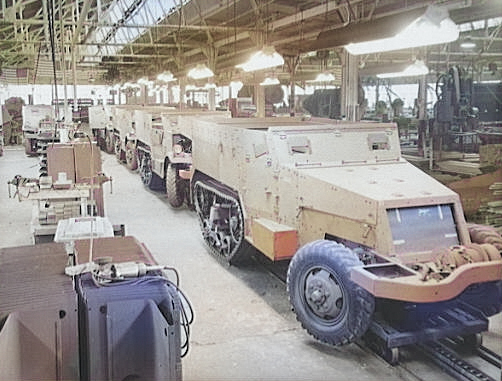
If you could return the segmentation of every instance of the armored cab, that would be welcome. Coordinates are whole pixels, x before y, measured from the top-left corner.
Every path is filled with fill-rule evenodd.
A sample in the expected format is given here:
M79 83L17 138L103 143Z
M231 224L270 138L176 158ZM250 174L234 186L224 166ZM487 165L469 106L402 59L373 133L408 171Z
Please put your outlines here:
M192 143L192 201L199 217L203 237L212 252L234 263L245 257L249 243L273 260L291 259L287 279L290 300L300 322L316 339L336 345L352 342L371 328L391 348L417 341L452 335L476 334L487 327L486 317L501 311L502 267L502 238L493 230L476 226L471 228L465 221L458 195L409 163L401 156L397 126L392 124L305 121L292 118L267 118L246 120L224 119L195 120L191 133ZM374 322L380 318L393 324L393 332L403 333L392 338ZM469 305L464 323L452 322L452 312ZM431 317L448 324L445 328Z

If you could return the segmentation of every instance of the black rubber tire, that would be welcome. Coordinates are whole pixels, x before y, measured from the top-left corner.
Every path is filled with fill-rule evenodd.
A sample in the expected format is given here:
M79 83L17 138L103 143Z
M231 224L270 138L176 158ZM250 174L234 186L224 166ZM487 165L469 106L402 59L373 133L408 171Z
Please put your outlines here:
M311 336L322 342L338 346L348 344L364 335L370 325L375 307L374 296L350 280L350 272L353 267L362 265L357 256L349 249L343 245L330 240L318 240L301 247L292 259L288 268L287 285L290 301L298 320ZM314 312L313 304L320 308L331 308L330 315L320 316L320 312Z
M126 162L126 167L131 170L133 171L137 169L138 167L138 159L134 142L128 142L126 145L126 150L125 154Z
M25 149L25 153L30 156L36 154L33 149L33 143L31 138L26 138L24 142Z
M156 191L165 190L165 185L163 179L155 173L153 171L151 163L151 158L149 154L143 153L140 158L139 171L140 177L144 185L148 187L151 190Z
M116 157L119 162L122 162L123 160L123 156L122 151L120 138L119 137L114 135L114 152Z
M183 190L183 180L179 177L178 170L174 164L169 163L166 168L165 174L166 178L165 180L166 184L166 188L167 198L170 205L174 208L180 208L183 204L185 198Z
M97 145L100 149L101 151L105 151L106 147L105 146L106 143L104 138L98 135L96 137Z

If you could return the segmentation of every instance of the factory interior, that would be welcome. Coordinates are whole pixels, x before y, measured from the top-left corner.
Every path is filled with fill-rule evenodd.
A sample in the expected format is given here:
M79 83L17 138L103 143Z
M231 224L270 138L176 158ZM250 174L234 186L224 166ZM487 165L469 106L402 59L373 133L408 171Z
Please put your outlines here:
M189 380L466 380L502 381L502 1L492 0L2 0L0 15L0 380Z

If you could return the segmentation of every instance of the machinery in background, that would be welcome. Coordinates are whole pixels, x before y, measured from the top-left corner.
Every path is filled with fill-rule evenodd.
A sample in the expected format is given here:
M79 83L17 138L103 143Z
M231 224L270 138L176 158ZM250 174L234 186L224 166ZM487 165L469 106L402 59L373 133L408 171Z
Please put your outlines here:
M323 89L321 90L315 90L313 94L306 97L303 101L303 106L313 117L323 117L333 119L342 119L341 110L341 89Z
M464 211L470 220L483 223L501 229L502 225L500 195L502 176L500 169L502 162L502 110L501 105L502 85L498 83L489 84L481 83L474 83L464 70L458 67L452 67L448 72L439 76L436 87L438 100L434 108L434 116L432 132L434 168L442 172L469 178L449 182L448 186L459 194L464 205Z
M12 145L21 144L23 136L22 129L22 108L24 104L23 98L16 97L12 97L4 101L6 102L1 106L1 126L0 128L3 132L3 145Z
M59 135L57 132L55 124L56 121L54 108L49 105L27 105L22 108L23 119L23 131L25 146L25 152L29 155L37 155L47 147L47 143L52 141L57 142L59 141Z
M91 98L77 98L76 105L73 98L69 98L71 99L67 99L66 103L72 110L71 114L68 114L69 117L68 121L72 121L77 124L82 124L86 125L89 124L89 115L88 111L89 107L93 106L94 102ZM64 99L54 99L51 103L53 106L64 107L65 103Z
M13 194L21 201L31 201L35 203L31 229L33 233L35 243L52 241L59 221L63 219L82 216L104 216L103 184L111 179L102 172L100 152L95 143L85 140L62 143L49 144L46 149L47 174L36 179L27 179L19 175L14 177L9 183L9 194ZM11 187L15 187L15 193L11 192ZM121 230L121 226L116 226L117 231Z
M440 151L444 148L448 150L456 150L462 152L477 152L479 144L502 144L502 110L501 105L502 85L497 83L492 84L476 83L467 75L466 71L454 65L447 73L439 75L436 85L437 102L434 106L433 137L435 151Z
M479 110L472 105L472 99L473 83L472 79L467 76L464 70L456 66L450 68L448 72L440 75L436 83L436 89L437 101L434 107L434 121L433 134L434 150L439 152L445 147L449 150L459 150L463 152L466 150L472 152L476 150L477 138L475 131L479 118Z

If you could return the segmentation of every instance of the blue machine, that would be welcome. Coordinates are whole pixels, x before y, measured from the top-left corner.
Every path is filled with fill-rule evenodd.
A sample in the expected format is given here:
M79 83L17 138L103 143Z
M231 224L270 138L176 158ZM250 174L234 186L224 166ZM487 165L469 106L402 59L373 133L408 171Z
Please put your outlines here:
M0 380L16 381L29 379L90 381L117 380L171 380L178 381L182 379L181 359L188 351L189 327L194 317L190 304L178 286L179 278L175 269L157 265L148 250L132 237L111 237L94 240L94 249L99 256L113 254L116 262L98 260L87 263L67 267L68 257L62 244L52 243L0 249L0 355L2 362L0 369ZM83 240L76 243L77 252L84 253L88 242ZM172 283L170 271L177 279Z

